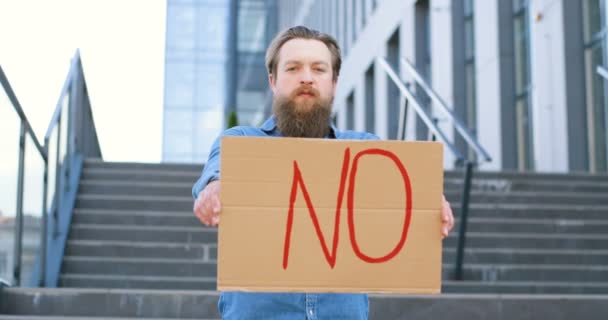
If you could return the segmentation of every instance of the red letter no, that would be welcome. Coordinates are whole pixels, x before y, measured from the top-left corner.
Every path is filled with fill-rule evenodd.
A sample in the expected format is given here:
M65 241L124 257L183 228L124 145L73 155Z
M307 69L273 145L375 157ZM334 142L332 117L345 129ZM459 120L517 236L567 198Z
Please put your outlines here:
M360 152L355 156L349 178L348 199L348 226L350 237L350 242L355 253L360 259L369 263L380 263L388 261L395 257L402 249L406 241L411 218L411 209L412 205L411 192L411 186L407 172L405 168L397 156L390 151L379 149L368 149ZM404 223L401 238L393 250L384 256L374 258L363 253L358 246L355 234L354 211L354 196L357 170L359 159L365 155L375 155L387 157L392 160L403 178L405 190L405 196ZM345 151L339 188L337 196L334 231L332 247L330 252L319 224L318 219L301 173L295 160L292 187L289 202L289 207L284 245L283 268L287 268L289 255L291 234L293 223L294 206L296 198L298 187L301 189L318 238L327 261L331 268L335 267L339 237L340 214L350 159L350 149L347 148Z

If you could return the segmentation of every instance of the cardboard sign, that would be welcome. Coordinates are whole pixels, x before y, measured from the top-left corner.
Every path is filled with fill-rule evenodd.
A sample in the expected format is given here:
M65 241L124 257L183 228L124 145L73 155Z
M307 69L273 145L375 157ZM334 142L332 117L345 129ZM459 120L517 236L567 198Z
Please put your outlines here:
M218 259L218 291L302 292L346 292L439 293L441 285L442 246L440 228L441 197L443 192L443 157L441 144L430 142L373 141L283 138L224 137L221 142L221 195L222 209L219 228Z

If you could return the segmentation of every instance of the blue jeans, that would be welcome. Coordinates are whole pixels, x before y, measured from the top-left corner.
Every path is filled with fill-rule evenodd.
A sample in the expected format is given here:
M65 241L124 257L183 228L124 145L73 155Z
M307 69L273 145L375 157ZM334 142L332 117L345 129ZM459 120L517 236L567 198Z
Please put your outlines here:
M222 292L218 304L218 308L223 320L323 320L328 319L337 320L341 319L356 320L368 320L368 298L366 294L331 294L279 293L256 293L234 292Z

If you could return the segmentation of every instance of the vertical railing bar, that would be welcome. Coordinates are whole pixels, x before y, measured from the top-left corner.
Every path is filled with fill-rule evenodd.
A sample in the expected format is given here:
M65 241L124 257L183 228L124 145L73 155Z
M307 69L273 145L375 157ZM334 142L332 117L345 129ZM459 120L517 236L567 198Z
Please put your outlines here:
M44 148L46 153L44 169L43 186L42 213L41 236L41 245L40 254L41 258L39 275L40 274L38 286L41 287L46 287L46 276L47 254L47 249L48 245L47 241L48 231L48 212L47 208L48 200L48 192L49 160L48 153L49 147L49 138L45 137L44 142Z
M464 257L464 249L466 240L466 236L468 217L469 202L470 196L473 168L474 163L471 161L466 161L466 168L464 180L464 187L461 200L460 224L458 241L455 266L454 275L455 280L463 280L462 270Z
M53 212L53 238L57 237L59 233L58 227L59 225L59 212L61 205L61 196L60 198L61 190L61 181L62 177L61 170L60 158L61 148L61 134L63 121L62 120L62 115L60 114L58 118L57 125L57 139L56 154L55 183L54 202L55 204Z
M22 118L21 122L19 146L19 165L18 170L17 193L16 213L15 220L15 236L13 257L13 286L20 286L21 280L21 265L23 229L23 200L24 182L25 160L25 151L27 123Z

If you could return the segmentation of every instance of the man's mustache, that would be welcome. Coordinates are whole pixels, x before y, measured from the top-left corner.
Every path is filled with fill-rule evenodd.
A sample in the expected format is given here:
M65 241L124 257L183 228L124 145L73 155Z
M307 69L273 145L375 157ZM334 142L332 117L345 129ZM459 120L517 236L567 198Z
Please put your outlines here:
M291 100L292 99L302 94L308 94L313 96L314 97L319 97L320 94L318 90L310 86L300 86L294 90L290 96Z

